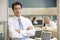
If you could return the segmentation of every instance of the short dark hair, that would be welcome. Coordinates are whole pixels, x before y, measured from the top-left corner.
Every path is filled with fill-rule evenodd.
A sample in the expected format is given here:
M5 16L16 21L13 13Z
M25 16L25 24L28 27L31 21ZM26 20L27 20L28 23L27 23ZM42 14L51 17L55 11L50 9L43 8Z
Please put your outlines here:
M22 9L22 4L19 2L15 2L12 4L12 8L13 10L15 5L20 5Z

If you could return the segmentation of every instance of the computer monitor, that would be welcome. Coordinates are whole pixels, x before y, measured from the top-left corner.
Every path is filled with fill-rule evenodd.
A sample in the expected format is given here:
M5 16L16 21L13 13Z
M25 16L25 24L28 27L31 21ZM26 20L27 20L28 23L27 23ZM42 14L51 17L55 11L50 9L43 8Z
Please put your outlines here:
M41 36L41 32L43 31L36 31L35 33L35 37L38 38L42 37Z
M38 19L40 20L37 20L39 26L42 27L44 24L43 19Z

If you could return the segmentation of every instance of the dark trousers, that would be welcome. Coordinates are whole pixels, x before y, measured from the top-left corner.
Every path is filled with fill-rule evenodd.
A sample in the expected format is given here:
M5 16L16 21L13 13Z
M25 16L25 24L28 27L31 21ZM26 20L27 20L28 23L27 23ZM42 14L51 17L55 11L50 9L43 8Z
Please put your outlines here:
M20 38L9 38L9 40L20 40Z

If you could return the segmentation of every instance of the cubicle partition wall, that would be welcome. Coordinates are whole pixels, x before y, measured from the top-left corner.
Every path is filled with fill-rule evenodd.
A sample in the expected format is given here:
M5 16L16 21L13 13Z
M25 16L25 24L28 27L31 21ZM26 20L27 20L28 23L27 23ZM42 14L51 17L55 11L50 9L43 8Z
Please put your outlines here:
M7 40L7 35L8 37L7 32L7 26L8 28L7 23L7 16L8 12L7 14L8 2L7 4L8 0L0 0L0 40Z

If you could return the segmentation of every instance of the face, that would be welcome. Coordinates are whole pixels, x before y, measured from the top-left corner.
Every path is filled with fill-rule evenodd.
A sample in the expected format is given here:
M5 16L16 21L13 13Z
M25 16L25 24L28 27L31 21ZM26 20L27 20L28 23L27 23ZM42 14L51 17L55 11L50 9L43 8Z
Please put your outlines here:
M45 24L49 24L50 20L48 19L44 19Z
M39 20L37 19L36 17L35 21Z
M19 17L21 15L22 11L22 9L20 5L15 5L13 11L15 16Z

